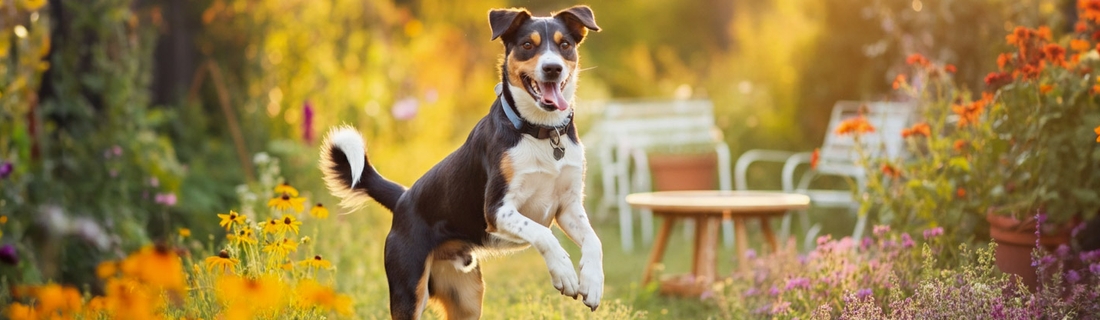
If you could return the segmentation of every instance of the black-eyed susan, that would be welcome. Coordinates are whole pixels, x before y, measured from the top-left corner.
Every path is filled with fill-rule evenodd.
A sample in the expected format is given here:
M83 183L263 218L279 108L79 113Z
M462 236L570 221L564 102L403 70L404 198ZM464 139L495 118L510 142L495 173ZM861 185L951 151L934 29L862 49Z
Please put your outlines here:
M350 297L337 293L331 288L319 284L313 280L302 280L296 289L297 304L304 306L315 306L334 311L346 316L352 314L351 301Z
M182 238L187 238L191 236L191 232L190 229L186 228L179 228L178 231L179 236Z
M269 219L262 228L263 234L276 234L282 232L281 226L281 222L276 219Z
M263 251L272 253L276 254L281 257L283 257L292 252L297 251L298 243L293 240L284 237L284 239L268 243L268 244L264 246Z
M285 182L284 182L277 186L276 186L274 190L276 194L286 194L292 197L298 197L299 193L296 189Z
M296 219L290 215L285 215L280 221L280 227L281 232L285 233L289 231L293 231L295 235L299 234L299 228L302 222Z
M246 221L246 217L245 216L234 211L230 210L229 214L216 214L222 220L218 224L223 227L227 230L230 230L233 225L236 224L244 225Z
M271 274L254 278L245 278L234 275L227 275L219 278L215 286L218 297L230 305L230 311L235 309L239 311L261 310L266 308L283 304L284 293L287 291L284 283L276 276ZM231 318L227 313L227 319Z
M243 228L239 230L234 234L231 234L226 237L236 245L249 244L255 244L258 242L254 236L254 232L252 228Z
M309 268L318 269L331 269L332 265L330 261L324 259L319 255L317 255L312 258L303 260L299 262L301 264Z
M206 258L204 263L208 271L212 271L216 270L233 272L235 269L235 265L240 261L234 258L230 258L229 254L227 250L221 250L218 255Z
M322 219L326 218L329 216L329 212L327 208L324 207L322 203L317 203L309 212L311 216Z
M294 197L284 192L281 196L270 199L267 206L281 211L287 211L291 209L295 212L299 212L303 211L304 207L305 198L298 197Z

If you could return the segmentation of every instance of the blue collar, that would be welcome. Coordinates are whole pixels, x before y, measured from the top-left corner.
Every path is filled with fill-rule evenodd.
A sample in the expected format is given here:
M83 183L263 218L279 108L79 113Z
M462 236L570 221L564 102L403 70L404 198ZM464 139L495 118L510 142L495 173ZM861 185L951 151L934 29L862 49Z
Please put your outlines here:
M515 129L520 130L523 126L524 120L519 117L510 105L505 97L501 93L501 89L502 85L498 82L496 89L497 96L502 106L507 117L513 125Z

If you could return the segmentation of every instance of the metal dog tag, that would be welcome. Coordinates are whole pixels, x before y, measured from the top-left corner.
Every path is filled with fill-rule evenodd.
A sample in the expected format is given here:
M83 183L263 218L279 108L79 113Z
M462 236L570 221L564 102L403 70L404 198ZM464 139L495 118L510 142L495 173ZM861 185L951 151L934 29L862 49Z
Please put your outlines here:
M550 143L553 150L553 155L556 160L560 160L564 157L565 149L560 142L560 133L556 128L553 135L550 139Z
M554 147L553 155L555 159L555 160L559 160L563 158L565 152L565 148L563 147L557 146L559 147Z

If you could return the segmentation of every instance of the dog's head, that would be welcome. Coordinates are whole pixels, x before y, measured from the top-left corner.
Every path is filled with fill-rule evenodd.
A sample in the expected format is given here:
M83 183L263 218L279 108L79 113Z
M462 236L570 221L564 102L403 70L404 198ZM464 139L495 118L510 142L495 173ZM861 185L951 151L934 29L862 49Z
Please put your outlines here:
M589 30L599 31L592 12L587 6L576 6L554 13L549 17L533 17L526 9L495 9L489 11L489 20L492 31L492 40L500 38L506 48L502 67L502 76L521 115L530 122L551 126L559 125L568 117L576 89L579 59L576 47L583 41Z

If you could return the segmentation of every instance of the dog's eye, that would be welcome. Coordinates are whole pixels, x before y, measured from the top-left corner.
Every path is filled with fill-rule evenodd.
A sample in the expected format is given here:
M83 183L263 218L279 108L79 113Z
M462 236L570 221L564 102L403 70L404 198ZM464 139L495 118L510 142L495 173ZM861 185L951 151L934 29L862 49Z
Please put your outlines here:
M572 45L568 42L564 41L559 45L562 50L570 50L572 47Z
M532 49L533 48L533 44L530 42L526 42L522 44L522 48L528 50Z

